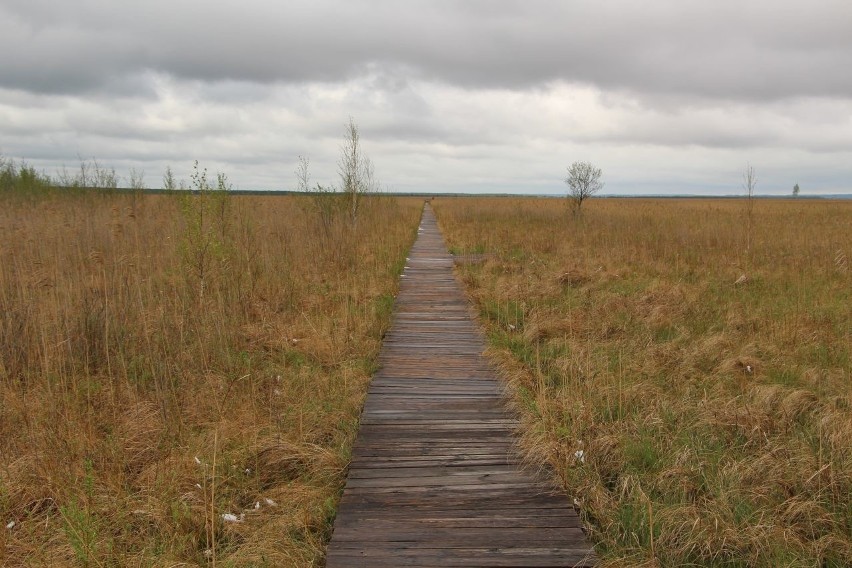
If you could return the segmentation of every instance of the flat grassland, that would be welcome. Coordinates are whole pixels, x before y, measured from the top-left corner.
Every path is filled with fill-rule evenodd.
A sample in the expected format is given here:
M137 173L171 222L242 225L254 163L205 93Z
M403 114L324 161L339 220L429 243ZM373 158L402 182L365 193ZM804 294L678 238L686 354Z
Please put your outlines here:
M416 232L422 201L372 196L364 200L355 230L333 197L273 197L210 195L137 195L60 191L0 195L0 542L0 563L4 566L170 566L211 563L226 566L309 566L321 563L367 383L391 313L399 273Z
M836 201L755 200L750 224L745 200L590 200L581 217L572 218L563 200L437 198L433 205L453 252L483 255L486 260L458 267L489 334L492 354L499 360L526 423L524 441L532 459L549 464L570 496L575 497L604 566L852 566L852 257L852 203Z

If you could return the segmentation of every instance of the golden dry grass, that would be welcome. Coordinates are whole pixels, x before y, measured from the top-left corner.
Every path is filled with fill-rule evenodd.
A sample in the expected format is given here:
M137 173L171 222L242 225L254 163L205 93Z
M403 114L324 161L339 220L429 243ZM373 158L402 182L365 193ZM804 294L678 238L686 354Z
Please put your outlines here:
M365 390L391 312L398 274L416 231L421 202L368 197L355 234L342 220L331 230L322 227L308 197L232 196L213 227L216 239L206 260L203 296L195 262L204 243L191 240L176 195L46 194L28 199L0 196L0 540L2 566L174 566L218 563L223 566L321 566L324 544L329 532ZM225 522L222 515L233 514L240 522Z
M576 498L604 566L852 566L852 266L852 202L756 201L750 251L746 251L746 204L740 200L591 200L581 218L571 218L563 199L438 199L433 205L453 251L485 254L486 262L459 268L490 336L492 351L507 376L526 423L525 443L533 459L549 463L570 496Z

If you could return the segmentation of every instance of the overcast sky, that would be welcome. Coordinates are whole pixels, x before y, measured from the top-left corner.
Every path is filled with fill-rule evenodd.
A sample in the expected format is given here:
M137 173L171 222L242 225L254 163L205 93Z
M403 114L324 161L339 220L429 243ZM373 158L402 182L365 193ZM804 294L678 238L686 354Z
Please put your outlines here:
M742 172L750 161L758 176L757 192L789 194L797 181L805 194L852 192L852 3L848 0L773 1L685 0L621 1L451 0L0 0L0 154L25 160L48 173L93 156L125 177L130 167L144 170L148 186L160 186L165 166L187 178L193 159L214 171L224 171L240 189L292 189L298 155L310 157L313 182L333 183L344 124L353 116L380 181L394 191L564 193L566 167L576 160L590 161L603 169L607 193L741 193Z

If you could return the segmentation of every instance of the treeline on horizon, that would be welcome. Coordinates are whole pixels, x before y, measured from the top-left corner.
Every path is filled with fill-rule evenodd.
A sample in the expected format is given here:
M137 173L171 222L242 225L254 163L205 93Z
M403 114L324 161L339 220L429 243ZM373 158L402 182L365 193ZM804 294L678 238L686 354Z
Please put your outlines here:
M149 193L161 193L169 191L169 187L155 188L148 188L144 182L144 171L131 168L126 179L118 175L115 168L103 166L96 158L87 160L81 159L78 168L70 170L64 166L53 176L37 169L25 161L16 161L0 154L0 192L14 192L20 194L38 194L58 189L134 191ZM597 198L658 199L737 199L745 196L733 194L711 195L685 194L670 194L632 195L620 194L618 195L601 195ZM384 194L415 197L518 197L520 194L500 193L481 193L449 192L445 193L392 191L384 190ZM315 192L310 191L282 190L251 190L230 188L233 193L252 195L284 195ZM796 199L852 199L852 194L833 194L815 195L798 195ZM524 194L523 197L540 198L563 198L564 194ZM754 195L755 199L789 199L790 195L774 194L772 195ZM192 189L184 184L174 189ZM172 171L168 167L165 176Z
M0 191L12 191L20 193L37 193L55 189L115 189L146 190L143 179L144 172L131 168L127 179L128 187L120 187L122 180L114 168L104 166L96 159L85 160L81 158L78 168L70 170L64 166L53 176L37 169L25 161L18 162L0 155Z

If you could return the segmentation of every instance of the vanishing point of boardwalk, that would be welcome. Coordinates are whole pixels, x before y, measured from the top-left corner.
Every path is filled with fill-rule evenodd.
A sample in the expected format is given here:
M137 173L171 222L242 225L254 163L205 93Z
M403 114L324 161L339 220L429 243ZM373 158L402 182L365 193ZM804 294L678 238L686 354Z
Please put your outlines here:
M431 209L427 205L402 281L394 322L384 342L380 368L370 386L348 476L327 554L327 567L431 567L454 566L554 567L594 565L594 555L569 501L542 478L521 468L513 434L516 423L506 409L498 379L481 354L485 347L483 337L469 315L469 305L453 273L453 265Z

